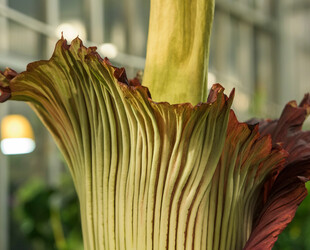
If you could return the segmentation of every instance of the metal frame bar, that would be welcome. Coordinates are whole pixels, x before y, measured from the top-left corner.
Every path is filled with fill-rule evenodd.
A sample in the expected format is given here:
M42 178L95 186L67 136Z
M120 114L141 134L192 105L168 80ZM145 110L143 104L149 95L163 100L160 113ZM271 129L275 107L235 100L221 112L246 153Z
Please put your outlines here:
M295 2L295 1L287 5L287 7L285 9L287 13L292 13L298 11L309 11L310 9L310 1L308 0L302 0L304 1L299 1Z
M104 40L104 1L100 0L88 0L90 8L89 11L89 18L90 40L97 43L102 43Z
M0 15L16 22L32 30L45 35L49 37L56 37L55 32L55 27L54 27L29 16L22 13L13 9L2 4L0 4Z
M244 4L236 1L220 0L216 0L215 5L215 6L218 10L227 12L233 16L237 17L238 19L251 24L266 31L271 32L275 32L276 28L276 24L274 20L271 18L267 16L260 11L253 8L251 8Z
M9 250L9 241L10 237L9 232L9 173L8 158L0 152L0 162L1 160L0 169L0 250ZM0 42L0 51L7 51L9 47L8 35L8 23L5 17L0 16L0 25L2 32L2 38ZM0 113L0 121L8 112L8 104L4 104L1 108ZM0 0L1 6L7 6L7 0Z
M0 223L0 248L1 250L5 250L9 249L9 194L9 167L8 160L7 156L6 156L1 153L0 156L1 163L0 168ZM8 112L7 113L8 108L7 104L5 104L1 107L0 118L1 120Z
M274 52L275 54L275 73L276 79L274 92L277 103L284 106L288 100L290 100L291 96L296 94L294 85L292 84L294 75L293 70L289 63L287 59L290 58L294 58L293 54L294 52L293 50L294 46L292 42L292 38L293 37L289 36L285 21L287 16L285 9L287 5L284 0L277 0L274 2L275 6L275 19L277 23L277 28L275 34L275 40L277 45ZM282 110L278 110L279 113Z
M4 5L0 3L0 15L6 18L14 21L30 29L42 34L46 35L47 37L60 39L55 35L55 27L53 26L37 20L11 8ZM137 68L138 69L143 69L145 62L145 58L124 53L118 53L116 58L111 59L111 61L121 65L123 65ZM83 41L88 46L97 46L100 44L90 41Z

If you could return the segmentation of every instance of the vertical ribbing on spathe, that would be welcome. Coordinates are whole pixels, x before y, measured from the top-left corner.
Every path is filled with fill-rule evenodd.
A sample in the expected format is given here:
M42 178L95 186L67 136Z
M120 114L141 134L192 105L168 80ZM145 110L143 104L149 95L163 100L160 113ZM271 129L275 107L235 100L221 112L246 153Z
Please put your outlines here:
M69 47L63 39L57 43L53 57L48 61L42 61L30 64L25 72L21 73L10 82L13 100L28 101L50 131L64 156L73 178L80 202L84 245L85 249L91 250L156 249L241 249L250 234L256 205L260 200L263 181L277 168L281 165L284 155L282 151L272 150L269 136L260 138L256 128L239 123L230 108L234 94L228 98L223 93L223 88L219 85L214 85L209 98L209 102L193 106L187 103L174 105L153 102L149 97L146 88L119 82L115 75L115 68L100 58L93 48L85 48L79 39L75 39Z

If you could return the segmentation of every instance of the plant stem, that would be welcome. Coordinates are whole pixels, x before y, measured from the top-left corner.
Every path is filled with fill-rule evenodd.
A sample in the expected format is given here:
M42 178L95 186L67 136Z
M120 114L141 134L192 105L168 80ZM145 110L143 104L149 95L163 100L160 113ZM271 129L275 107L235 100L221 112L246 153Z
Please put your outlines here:
M151 0L151 4L147 50L146 62L143 81L143 84L149 88L154 101L167 101L173 104L178 103L189 102L195 104L206 100L207 94L207 79L209 52L209 44L214 12L214 0Z

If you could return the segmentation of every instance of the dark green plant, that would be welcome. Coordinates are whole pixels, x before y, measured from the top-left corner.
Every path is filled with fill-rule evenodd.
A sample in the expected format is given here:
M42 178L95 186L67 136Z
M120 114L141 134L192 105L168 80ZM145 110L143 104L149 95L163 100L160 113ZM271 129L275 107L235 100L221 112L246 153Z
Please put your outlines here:
M17 205L14 210L14 217L20 224L20 229L32 245L32 249L38 249L50 250L54 249L63 250L69 250L82 249L82 239L80 223L80 214L77 197L73 187L72 181L66 176L64 176L60 186L56 188L51 188L43 181L39 179L30 180L18 190L16 201Z

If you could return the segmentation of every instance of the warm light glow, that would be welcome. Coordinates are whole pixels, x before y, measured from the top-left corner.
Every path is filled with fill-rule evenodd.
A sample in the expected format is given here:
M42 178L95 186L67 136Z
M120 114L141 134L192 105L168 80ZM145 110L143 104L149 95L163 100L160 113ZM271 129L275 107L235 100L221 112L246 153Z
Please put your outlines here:
M248 110L250 107L250 100L249 95L246 95L248 94L241 92L243 91L239 91L238 94L238 98L235 99L234 104L234 108L240 111L240 112L244 112L248 111Z
M59 36L63 33L63 37L70 43L71 43L71 41L77 37L78 37L83 40L86 40L86 31L85 27L81 22L77 21L72 21L64 23L63 23L59 25L56 29L56 35Z
M214 74L210 72L208 72L208 88L209 90L212 86L212 85L216 83L216 78L215 74Z
M32 152L35 148L34 135L30 124L28 120L24 117L20 115L8 115L2 119L1 126L1 149L4 154L23 154Z
M100 51L103 55L103 56L108 58L111 59L116 57L118 53L117 47L114 44L110 43L105 43L101 45L100 45L99 49Z
M6 155L11 155L22 154L31 153L35 148L35 141L29 138L9 138L7 139L3 139L1 142L1 151Z

